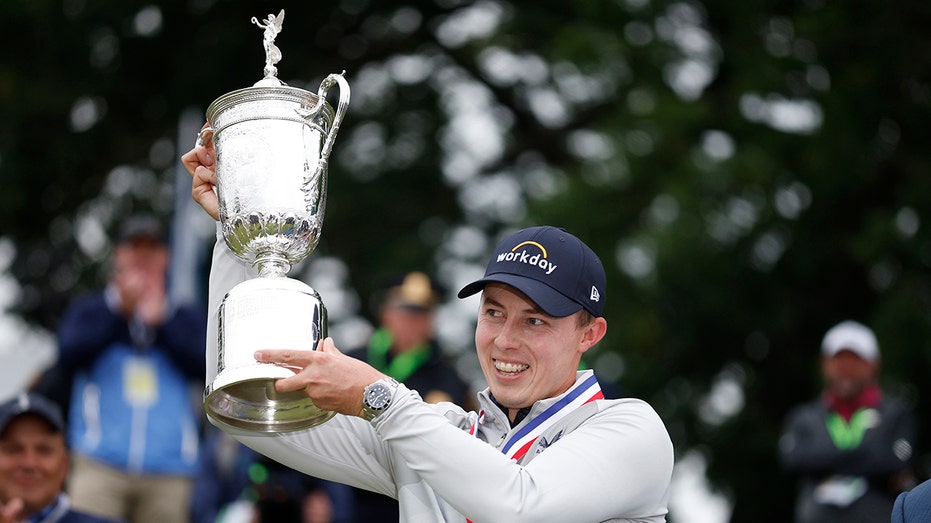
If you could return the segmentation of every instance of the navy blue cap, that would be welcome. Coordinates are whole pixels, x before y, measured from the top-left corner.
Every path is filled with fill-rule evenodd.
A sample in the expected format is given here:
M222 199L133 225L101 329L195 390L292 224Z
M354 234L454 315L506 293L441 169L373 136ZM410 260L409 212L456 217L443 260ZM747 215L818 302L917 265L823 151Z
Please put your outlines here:
M513 287L524 294L545 313L554 317L568 316L584 308L596 317L601 317L603 309L606 283L605 271L599 258L587 245L564 229L548 226L541 226L520 230L508 236L499 243L489 260L484 277L463 287L458 294L459 299L479 293L487 283L494 282L504 283Z
M129 216L121 226L117 239L117 243L126 243L145 238L155 241L157 243L165 243L165 233L161 222L156 216L146 213Z
M59 407L50 400L43 396L35 393L21 393L0 405L0 435L4 432L12 420L23 414L32 413L40 416L50 423L57 432L64 432L64 421Z

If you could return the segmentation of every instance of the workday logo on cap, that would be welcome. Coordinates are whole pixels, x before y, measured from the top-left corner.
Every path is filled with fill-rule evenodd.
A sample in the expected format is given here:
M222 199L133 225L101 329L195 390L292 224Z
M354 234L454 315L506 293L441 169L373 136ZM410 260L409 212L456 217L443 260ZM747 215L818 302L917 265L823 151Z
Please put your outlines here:
M499 253L497 256L497 263L507 262L524 263L538 267L548 275L555 271L557 266L547 259L547 252L544 246L537 242L533 241L524 241L514 247L508 252ZM535 247L538 252L534 254L530 254L527 249Z
M482 290L488 282L497 282L507 284L519 290L546 313L555 317L564 317L584 308L597 317L602 314L605 283L605 274L600 260L588 246L563 229L545 226L524 229L510 235L500 242L489 260L484 277L464 287L457 295L461 298L470 296Z

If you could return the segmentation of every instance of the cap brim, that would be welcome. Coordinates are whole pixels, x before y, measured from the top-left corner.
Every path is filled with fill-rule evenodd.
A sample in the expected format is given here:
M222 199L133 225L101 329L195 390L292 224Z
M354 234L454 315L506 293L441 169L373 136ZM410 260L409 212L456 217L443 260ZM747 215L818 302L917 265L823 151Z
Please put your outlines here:
M828 358L832 358L845 351L853 354L865 361L873 364L879 360L879 355L878 353L862 347L851 344L842 344L835 347L824 348L821 353Z
M499 273L486 276L463 287L456 295L460 298L465 298L473 295L483 290L486 284L493 282L506 284L521 292L546 314L555 317L563 317L568 316L582 309L582 305L572 300L538 280L518 275L506 273Z
M29 415L36 416L41 419L51 427L55 433L64 433L64 423L60 416L41 408L28 408L24 410L7 411L0 416L0 434L5 433L10 424L19 417Z

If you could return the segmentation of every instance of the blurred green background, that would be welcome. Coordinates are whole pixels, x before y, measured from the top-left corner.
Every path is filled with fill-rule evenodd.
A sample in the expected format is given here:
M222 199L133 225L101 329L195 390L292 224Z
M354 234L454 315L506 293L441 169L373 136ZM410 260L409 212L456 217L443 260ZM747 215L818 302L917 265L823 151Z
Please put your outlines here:
M332 335L348 347L371 324L371 295L383 274L416 266L437 274L452 291L481 272L496 238L516 227L541 224L562 225L594 247L606 264L608 336L588 361L624 394L647 399L667 422L680 463L705 474L718 502L703 516L685 502L691 482L674 483L670 522L710 521L712 511L733 522L781 522L790 520L793 482L776 464L777 433L789 406L818 394L817 356L822 333L841 319L854 318L875 328L881 344L884 385L913 402L922 430L915 471L921 480L931 475L931 443L929 439L931 256L931 153L931 3L920 1L859 2L706 0L438 1L350 0L323 2L7 0L0 4L3 45L0 74L0 356L32 370L51 363L54 327L68 297L103 282L111 233L125 215L152 210L171 222L177 263L172 278L176 295L202 300L213 226L190 202L190 180L177 158L191 146L211 100L262 78L262 31L249 21L285 9L278 78L315 93L325 75L345 70L353 95L331 159L326 220L318 250L291 274L317 287L330 310ZM470 359L475 302L450 300L440 316L443 341L478 382Z

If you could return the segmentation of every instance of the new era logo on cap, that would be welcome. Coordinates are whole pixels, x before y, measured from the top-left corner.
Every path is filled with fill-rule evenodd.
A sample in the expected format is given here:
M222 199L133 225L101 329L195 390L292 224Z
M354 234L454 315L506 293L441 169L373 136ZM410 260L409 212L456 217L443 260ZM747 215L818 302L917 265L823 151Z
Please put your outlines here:
M489 260L484 277L464 287L457 296L463 298L481 291L488 282L505 283L522 292L547 314L557 317L567 316L583 308L596 316L601 316L606 278L601 261L590 248L577 238L561 228L545 226L524 229L512 234L500 242Z

